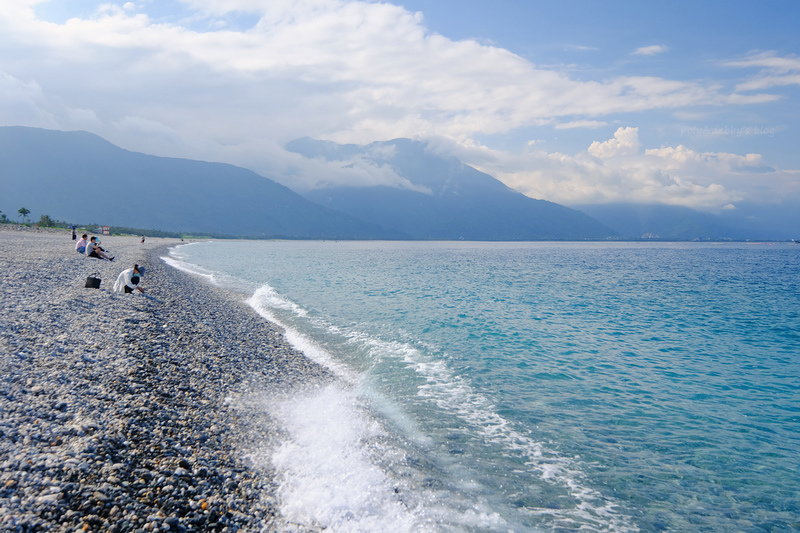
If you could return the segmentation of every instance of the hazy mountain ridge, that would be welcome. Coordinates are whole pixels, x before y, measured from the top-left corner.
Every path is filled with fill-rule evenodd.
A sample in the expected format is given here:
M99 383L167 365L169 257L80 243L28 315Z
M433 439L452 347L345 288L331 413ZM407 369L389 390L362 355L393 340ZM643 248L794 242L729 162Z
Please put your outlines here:
M246 169L226 164L153 156L124 150L88 132L66 132L23 127L0 127L0 207L12 221L19 207L28 207L34 220L45 213L56 220L232 236L343 239L575 240L660 238L670 240L746 240L785 240L800 237L800 206L740 204L717 215L674 206L621 204L565 207L548 201L531 199L454 158L435 155L421 142L404 139L360 145L345 145L305 138L290 142L287 148L306 157L340 163L344 168L353 163L383 169L399 180L399 184L351 187L337 186L312 190L303 197L284 186Z
M320 158L345 165L359 161L366 162L376 168L387 166L399 177L414 185L414 189L387 186L337 187L319 188L306 193L306 197L318 203L389 228L400 229L416 238L469 239L482 240L601 239L609 238L683 240L786 240L800 237L800 205L759 205L740 202L733 208L717 213L708 213L681 206L623 203L569 206L529 198L454 158L438 156L430 152L425 144L405 139L373 143L363 146L302 138L288 144L287 149L309 158Z
M800 206L782 205L761 205L741 203L735 209L725 210L718 214L701 212L686 207L678 206L643 204L618 204L577 205L573 207L591 215L616 231L624 238L629 239L645 238L671 240L789 240L797 237L795 233L800 233Z
M242 168L227 164L159 157L124 150L95 135L85 132L67 132L20 127L2 127L0 131L0 180L3 184L2 203L5 210L25 206L35 214L46 214L57 220L166 230L254 237L320 238L369 238L397 236L311 202L282 185Z
M383 227L408 234L414 239L477 240L569 240L604 239L614 237L616 233L584 213L548 201L532 199L508 187L498 180L467 165L452 157L442 157L429 152L424 143L405 139L372 143L363 147L355 145L337 145L331 142L304 138L288 143L287 149L309 158L318 158L345 163L357 158L369 161L376 166L387 165L398 175L414 185L414 190L388 186L333 186L310 191L304 196L322 205Z

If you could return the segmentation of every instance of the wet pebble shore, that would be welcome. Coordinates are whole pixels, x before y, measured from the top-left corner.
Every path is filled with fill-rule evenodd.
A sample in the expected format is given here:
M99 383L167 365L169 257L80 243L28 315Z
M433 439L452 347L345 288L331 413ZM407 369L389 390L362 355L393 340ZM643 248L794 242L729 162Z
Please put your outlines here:
M263 412L241 412L229 399L249 392L311 386L330 378L325 370L292 349L275 328L238 299L172 268L159 259L175 241L152 239L142 246L136 237L100 238L115 257L115 262L95 260L76 254L69 232L3 228L0 266L0 531L269 531L286 529L276 511L273 473L263 467L255 468L247 459L248 449L273 441L278 431ZM117 274L135 263L147 266L142 285L149 296L116 294L110 291ZM84 288L85 277L96 270L102 278L100 290Z

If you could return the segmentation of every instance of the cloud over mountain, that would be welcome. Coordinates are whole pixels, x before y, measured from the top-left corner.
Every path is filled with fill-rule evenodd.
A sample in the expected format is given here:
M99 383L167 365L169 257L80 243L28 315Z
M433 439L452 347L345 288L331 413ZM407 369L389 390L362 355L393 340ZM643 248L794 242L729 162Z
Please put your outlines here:
M183 0L176 2L54 2L0 1L0 124L90 131L128 149L164 156L220 161L243 166L300 191L316 186L306 177L338 183L383 183L403 187L403 181L386 169L359 162L323 177L324 164L300 159L282 149L289 140L305 136L361 144L402 137L435 142L460 159L487 172L531 196L561 202L640 200L713 208L744 198L756 200L759 193L736 169L749 166L747 161L727 169L726 163L692 164L692 174L676 168L671 158L640 152L683 147L688 151L744 158L773 148L760 137L754 148L729 135L710 140L708 135L680 136L688 128L719 130L724 115L737 130L744 117L778 116L787 123L779 132L792 132L793 114L776 112L773 106L798 100L789 92L799 86L797 52L775 50L721 57L703 63L703 74L658 69L653 64L680 54L680 46L649 35L613 55L602 66L564 60L556 63L537 61L536 50L526 54L477 38L452 38L430 29L425 15L388 2L332 0ZM798 164L764 157L759 165L776 171L762 176L769 199L776 197L774 183L788 183L794 195ZM614 54L595 43L569 43L562 46L571 55ZM641 138L640 150L631 145L633 128ZM766 119L759 119L758 128L772 127ZM616 138L619 127L631 138Z

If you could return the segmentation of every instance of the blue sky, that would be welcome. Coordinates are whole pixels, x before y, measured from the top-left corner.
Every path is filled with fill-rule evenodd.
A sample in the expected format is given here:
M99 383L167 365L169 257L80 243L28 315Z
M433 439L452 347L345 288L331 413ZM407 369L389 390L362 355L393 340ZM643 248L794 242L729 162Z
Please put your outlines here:
M800 42L800 5L794 1L759 2L681 1L660 2L620 1L613 2L568 0L560 2L502 1L495 3L449 0L408 0L400 3L409 9L424 12L426 27L457 40L472 39L502 47L534 63L567 70L576 78L587 80L626 75L653 76L679 80L708 80L726 85L731 91L748 72L726 66L729 60L761 52L773 51L782 56L797 55ZM785 128L787 110L796 123L800 122L799 92L796 85L776 92L795 101L792 106L783 101L755 110L747 108L712 109L710 120L703 121L703 128L733 129L754 126ZM656 113L651 117L630 117L631 122L651 121L661 131L650 134L653 141L678 143L697 123L684 123ZM745 141L738 135L730 135L731 148L758 145L786 163L797 162L790 150L770 150L775 143L759 137ZM637 49L661 46L664 51L635 55ZM565 147L573 140L561 139ZM649 135L640 129L640 139Z
M565 203L641 202L683 205L714 212L744 204L800 201L800 43L800 5L795 2L673 2L406 0L393 3L337 0L144 0L135 2L0 0L0 124L92 131L125 148L161 155L229 162L252 169L301 192L330 183L407 185L402 178L363 160L340 165L303 159L282 149L288 141L303 136L359 143L403 137L429 141L432 150L454 155L530 196Z

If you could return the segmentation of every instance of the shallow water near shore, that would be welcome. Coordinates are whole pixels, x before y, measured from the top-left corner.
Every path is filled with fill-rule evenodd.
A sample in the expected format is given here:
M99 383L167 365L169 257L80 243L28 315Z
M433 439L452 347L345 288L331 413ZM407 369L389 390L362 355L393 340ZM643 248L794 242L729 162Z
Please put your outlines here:
M248 302L264 317L285 327L287 340L340 377L338 383L285 400L265 395L262 404L286 429L286 438L267 458L279 471L281 511L288 522L340 531L689 531L784 531L800 529L800 291L800 246L791 244L607 243L262 242L200 242L174 248L166 262L249 296Z

